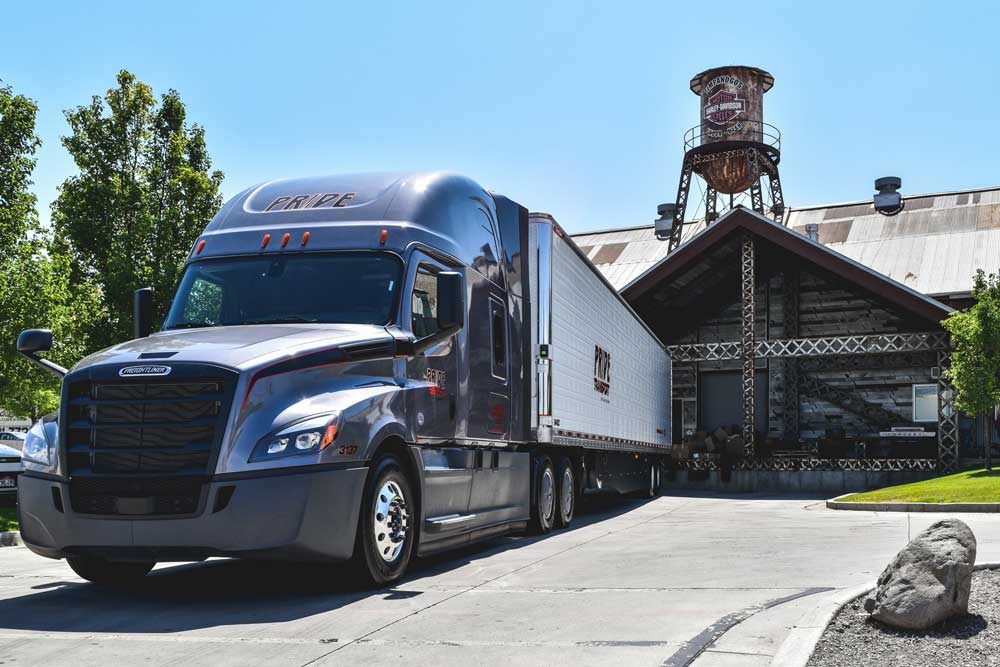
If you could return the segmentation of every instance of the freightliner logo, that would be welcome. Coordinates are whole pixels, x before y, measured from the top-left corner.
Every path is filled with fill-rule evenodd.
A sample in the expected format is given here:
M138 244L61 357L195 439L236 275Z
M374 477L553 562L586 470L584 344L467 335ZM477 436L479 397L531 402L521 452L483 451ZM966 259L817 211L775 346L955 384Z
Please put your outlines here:
M172 369L168 366L152 365L143 365L139 366L130 366L119 369L119 377L148 376L164 376L169 375Z

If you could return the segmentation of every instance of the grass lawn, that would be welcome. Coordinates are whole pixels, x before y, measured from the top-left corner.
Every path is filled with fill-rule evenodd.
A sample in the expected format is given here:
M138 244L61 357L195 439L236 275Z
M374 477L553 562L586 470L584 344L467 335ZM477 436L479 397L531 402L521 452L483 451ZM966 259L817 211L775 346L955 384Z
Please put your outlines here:
M0 507L0 532L13 531L18 530L18 527L16 513L16 509L12 507Z
M851 495L840 500L844 502L920 502L933 503L956 502L1000 502L1000 469L989 471L978 469L908 484L888 487L868 492Z

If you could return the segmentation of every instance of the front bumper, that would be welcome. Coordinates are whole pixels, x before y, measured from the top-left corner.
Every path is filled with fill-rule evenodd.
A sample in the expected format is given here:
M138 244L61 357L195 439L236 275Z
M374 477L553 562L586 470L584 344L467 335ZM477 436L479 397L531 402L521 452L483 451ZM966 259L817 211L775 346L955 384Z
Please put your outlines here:
M188 517L109 517L73 513L67 484L23 473L19 478L18 495L21 538L25 545L37 554L51 558L82 555L121 560L191 561L217 556L315 561L348 560L353 553L359 509L368 467L298 472L279 471L267 476L239 479L215 480L209 483L200 514ZM224 487L235 487L227 505L215 512L217 495L231 493ZM59 511L53 489L58 489L63 511Z

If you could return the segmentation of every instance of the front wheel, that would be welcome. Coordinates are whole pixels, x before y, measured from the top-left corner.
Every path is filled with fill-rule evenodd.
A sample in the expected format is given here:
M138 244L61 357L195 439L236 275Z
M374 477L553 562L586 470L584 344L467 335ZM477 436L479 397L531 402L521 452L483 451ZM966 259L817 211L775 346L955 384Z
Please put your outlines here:
M89 557L70 557L66 560L74 572L82 578L96 584L112 587L124 587L136 583L152 570L156 562L151 561L135 562L114 562L102 559Z
M409 478L399 460L394 455L388 455L376 460L369 475L362 501L355 550L355 562L371 582L377 585L385 585L399 578L406 570L412 553L414 540L415 497Z

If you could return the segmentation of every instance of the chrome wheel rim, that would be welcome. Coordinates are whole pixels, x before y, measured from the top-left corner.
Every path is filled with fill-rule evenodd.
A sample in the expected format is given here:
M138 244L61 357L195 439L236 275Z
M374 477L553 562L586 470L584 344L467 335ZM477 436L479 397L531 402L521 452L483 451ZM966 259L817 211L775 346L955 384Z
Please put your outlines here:
M375 547L382 560L388 563L396 561L399 557L406 539L408 527L408 515L406 501L401 488L397 482L390 479L384 483L375 498L373 524L373 534Z
M564 517L571 517L573 510L574 492L573 485L573 478L571 469L568 467L564 469L562 478L561 501L562 513Z
M554 476L551 468L546 468L543 474L541 484L539 505L540 507L540 513L546 522L550 521L553 514L555 496L554 491Z

